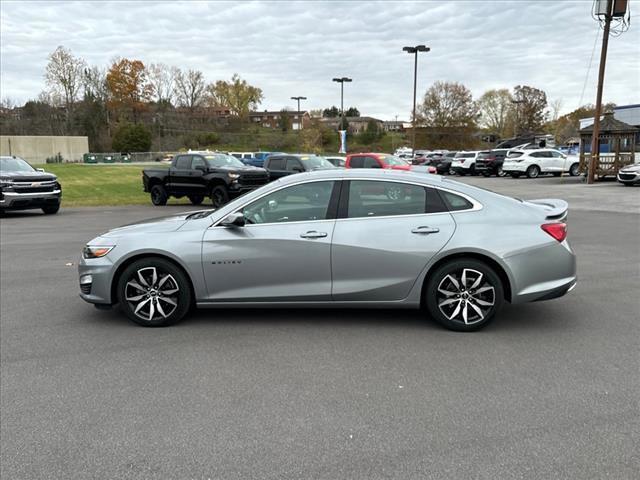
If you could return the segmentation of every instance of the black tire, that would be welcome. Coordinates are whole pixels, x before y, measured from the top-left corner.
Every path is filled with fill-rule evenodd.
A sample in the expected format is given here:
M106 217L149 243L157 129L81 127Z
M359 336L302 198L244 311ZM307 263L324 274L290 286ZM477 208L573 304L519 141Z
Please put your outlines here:
M168 199L168 195L165 189L162 185L154 185L151 189L150 193L152 204L156 206L162 206L166 205Z
M210 197L212 204L215 208L219 208L229 202L229 195L226 187L222 185L218 185L211 188Z
M56 214L60 209L60 203L57 204L43 207L42 210L46 215Z
M204 195L190 195L192 196L188 196L188 197L190 201L193 205L201 205L204 199Z
M496 176L499 177L505 177L507 174L503 171L502 166L499 166L496 172Z
M470 170L470 175L474 176L478 174L475 169L475 163L471 165Z
M562 173L563 172L553 172L553 176L556 177L561 177Z
M573 164L572 164L569 170L570 177L571 176L578 176L580 172L579 171L579 163L575 163Z
M455 331L474 331L484 327L491 322L503 304L504 296L504 289L500 279L493 269L483 262L472 258L459 258L445 263L429 274L424 302L431 317L446 328ZM467 288L462 289L462 277L464 271ZM457 280L459 288L456 290L455 284L449 279L452 277ZM465 313L465 307L467 316L466 323L463 317ZM468 292L475 292L471 296ZM480 310L479 314L476 308Z
M536 165L532 165L527 168L526 172L526 176L529 178L536 178L539 176L540 172L540 168Z
M150 257L138 260L130 264L121 274L117 286L117 296L120 307L133 322L146 327L165 327L176 323L181 320L190 309L192 296L190 283L182 270L172 263L160 258ZM153 268L156 273L156 280L153 284ZM136 308L140 307L141 302L143 304L136 314ZM161 292L169 292L164 296ZM139 288L134 286L133 281Z

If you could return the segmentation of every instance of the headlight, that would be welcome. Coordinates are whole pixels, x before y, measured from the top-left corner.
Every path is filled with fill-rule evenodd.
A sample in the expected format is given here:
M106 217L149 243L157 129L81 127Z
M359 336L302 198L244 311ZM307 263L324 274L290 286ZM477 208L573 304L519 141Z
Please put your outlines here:
M13 182L12 181L4 180L0 180L0 188L10 187L13 186Z
M83 250L83 258L88 259L105 257L103 256L107 255L115 246L91 246L87 245Z
M240 176L240 174L234 173L228 173L228 177L233 180L238 179Z

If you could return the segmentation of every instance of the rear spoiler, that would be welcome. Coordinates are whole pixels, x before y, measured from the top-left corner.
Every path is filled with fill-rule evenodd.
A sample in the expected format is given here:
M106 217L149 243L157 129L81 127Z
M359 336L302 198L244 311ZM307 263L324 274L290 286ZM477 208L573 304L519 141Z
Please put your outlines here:
M547 220L562 222L566 220L568 215L568 204L566 201L559 199L537 199L533 200L528 200L523 202L535 207L542 209L546 215Z

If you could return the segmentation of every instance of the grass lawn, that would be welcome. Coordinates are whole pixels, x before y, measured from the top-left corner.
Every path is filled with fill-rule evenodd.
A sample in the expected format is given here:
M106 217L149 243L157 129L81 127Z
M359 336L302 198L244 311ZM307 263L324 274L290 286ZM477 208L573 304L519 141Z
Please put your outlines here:
M143 191L142 178L142 168L164 168L166 165L150 165L149 167L141 165L109 165L61 164L48 164L46 165L35 165L58 176L58 180L62 184L63 198L62 203L63 207L81 206L124 205L150 204L149 194ZM168 202L174 204L189 204L188 198L179 199L172 199Z

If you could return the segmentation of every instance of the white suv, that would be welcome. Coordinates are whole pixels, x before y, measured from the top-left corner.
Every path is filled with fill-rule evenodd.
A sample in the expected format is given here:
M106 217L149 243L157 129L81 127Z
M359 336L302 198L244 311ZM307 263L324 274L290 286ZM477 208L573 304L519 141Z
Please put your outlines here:
M527 150L520 149L516 150L512 150L507 154L502 167L504 173L516 178L524 174L529 178L535 178L544 173L551 173L556 176L560 176L564 173L568 173L572 176L577 176L579 173L579 159L575 156L568 156L555 149L543 149Z
M479 153L479 151L461 151L456 154L452 160L450 168L450 173L454 173L463 176L467 174L475 175L475 163Z

